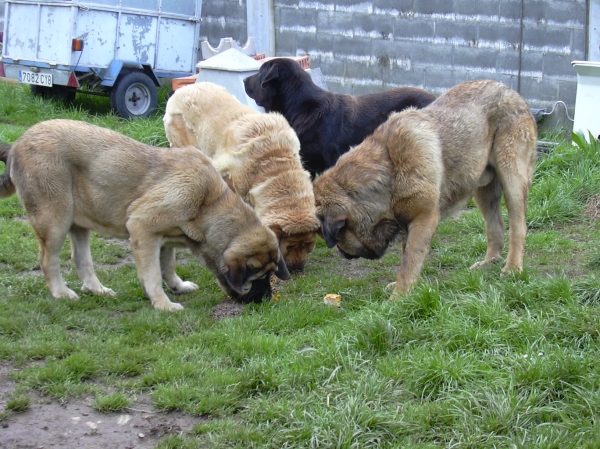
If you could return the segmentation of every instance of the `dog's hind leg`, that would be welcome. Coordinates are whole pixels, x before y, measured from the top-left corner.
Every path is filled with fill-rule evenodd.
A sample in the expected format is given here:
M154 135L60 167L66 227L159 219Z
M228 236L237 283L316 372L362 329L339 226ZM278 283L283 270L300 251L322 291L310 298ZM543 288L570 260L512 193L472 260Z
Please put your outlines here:
M537 153L536 144L537 134L533 117L528 121L525 116L519 123L509 123L510 129L500 134L501 129L497 132L499 136L495 139L494 150L500 168L497 172L501 183L508 212L509 226L508 253L502 272L507 273L513 271L522 271L526 234L527 230L526 217L527 200L532 180Z
M115 296L115 292L101 284L94 271L89 242L91 234L90 230L73 225L69 232L71 243L72 254L71 256L83 285L81 290L87 293L91 293L97 295Z
M60 273L60 268L59 255L66 238L68 229L60 224L56 225L55 223L49 224L42 218L35 216L28 216L30 222L36 233L38 240L40 252L40 265L44 275L51 294L55 298L67 298L76 300L80 297L66 285Z
M484 218L487 238L487 249L485 259L472 265L471 269L479 268L492 263L497 263L502 261L502 253L504 245L504 221L502 215L501 205L502 187L498 178L494 175L491 181L486 185L478 188L474 196L475 201Z
M160 252L160 262L162 278L172 293L177 294L182 294L194 292L200 288L195 283L184 281L176 274L175 269L176 262L175 253L175 247L163 246Z

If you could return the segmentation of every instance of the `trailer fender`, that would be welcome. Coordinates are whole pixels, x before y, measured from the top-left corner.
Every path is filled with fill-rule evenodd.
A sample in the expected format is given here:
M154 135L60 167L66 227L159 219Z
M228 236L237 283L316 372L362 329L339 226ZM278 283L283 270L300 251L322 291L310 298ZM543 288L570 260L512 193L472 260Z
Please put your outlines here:
M97 71L97 75L102 79L101 86L112 87L123 70L130 71L140 71L144 73L154 82L155 86L159 87L160 85L159 81L154 72L150 64L133 61L122 60L114 59L107 68L101 69Z

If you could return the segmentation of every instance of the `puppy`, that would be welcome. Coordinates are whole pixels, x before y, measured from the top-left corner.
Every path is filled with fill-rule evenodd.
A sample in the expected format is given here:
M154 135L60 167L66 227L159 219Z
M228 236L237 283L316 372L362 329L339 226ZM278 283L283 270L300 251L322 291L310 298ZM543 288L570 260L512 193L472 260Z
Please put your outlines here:
M344 257L380 258L396 236L403 238L403 256L392 296L408 293L412 284L417 282L439 221L463 207L473 197L485 220L488 243L485 259L471 267L479 267L501 260L504 241L504 226L501 209L501 198L504 193L510 222L508 253L503 272L522 271L526 229L526 204L535 166L537 131L535 121L523 98L500 82L485 80L462 83L448 90L429 106L420 110L412 109L394 114L361 144L340 158L336 165L316 180L314 184L317 212L328 247L337 246Z
M293 130L282 116L274 113L262 114L240 102L224 88L213 83L201 82L178 89L168 101L164 118L165 133L172 146L195 145L212 159L215 166L232 189L254 208L262 223L274 231L280 241L280 249L289 270L302 271L310 253L314 249L319 223L315 216L314 196L309 174L304 170L299 158L299 141Z
M265 62L256 74L246 78L244 82L246 93L267 111L279 112L285 117L296 132L300 141L300 155L304 166L311 174L312 178L334 165L340 156L369 135L395 111L400 111L411 106L419 108L425 107L435 99L434 95L424 90L415 88L398 88L385 91L356 97L331 93L314 84L309 74L294 60L287 58L277 58Z
M6 145L0 146L0 159L8 164L0 180L0 199L17 192L39 241L41 266L52 296L77 299L78 295L66 285L60 274L59 254L68 233L70 237L73 261L83 285L82 291L99 295L116 295L112 290L103 286L94 273L89 244L91 231L120 238L129 238L138 273L144 292L157 310L180 310L182 306L169 300L162 288L162 280L173 293L188 293L199 289L196 284L182 281L175 273L175 246L186 246L206 264L226 293L243 302L258 301L271 295L270 276L273 272L284 280L290 276L279 253L276 236L260 222L254 211L229 189L208 158L196 148L166 149L148 146L113 131L82 122L69 120L52 120L33 125L10 148Z

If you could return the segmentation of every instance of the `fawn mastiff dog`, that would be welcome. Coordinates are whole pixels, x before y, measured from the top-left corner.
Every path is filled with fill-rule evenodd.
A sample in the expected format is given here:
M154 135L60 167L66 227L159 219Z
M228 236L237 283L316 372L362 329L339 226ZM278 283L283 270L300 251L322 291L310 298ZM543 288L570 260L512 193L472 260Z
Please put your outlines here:
M314 186L318 218L328 247L338 247L342 255L348 258L361 257L373 259L382 257L394 237L401 236L403 240L403 255L392 296L408 293L412 284L416 283L429 251L430 244L440 220L463 207L473 197L484 218L488 243L484 260L474 264L471 268L480 267L501 260L504 241L504 224L501 211L501 198L504 193L509 219L509 249L502 272L522 271L526 229L526 204L536 161L537 126L529 108L520 95L499 82L483 80L461 83L448 90L429 106L420 110L407 110L393 115L361 144L340 158L336 165L316 180Z
M173 293L189 293L199 288L196 284L182 281L175 272L175 246L186 246L208 266L224 291L240 301L260 301L261 297L271 295L270 276L272 272L284 279L290 278L279 252L276 236L261 224L254 211L232 192L204 154L194 147L168 149L151 147L113 131L82 122L69 120L52 120L33 125L10 148L7 144L0 147L0 160L6 162L6 171L0 178L0 199L17 192L39 241L41 266L52 296L77 299L78 295L66 285L60 274L59 253L68 233L70 237L73 260L82 283L82 291L100 295L116 295L112 290L103 286L94 273L89 244L91 231L120 238L129 238L138 273L144 292L156 309L179 310L182 306L169 300L162 288L162 280Z
M411 106L421 108L436 100L434 95L422 89L407 87L403 87L355 97L347 94L336 94L321 88L314 83L310 75L294 60L287 58L276 58L263 63L257 74L247 77L244 81L246 93L268 112L279 112L286 118L297 134L300 142L300 155L305 168L310 172L312 177L333 166L339 157L353 146L360 143L388 118L390 113L400 111Z
M232 189L254 208L261 221L276 234L280 242L280 249L289 270L302 271L310 253L314 249L319 222L316 218L313 189L309 174L303 169L299 156L299 140L283 116L275 113L262 114L244 105L224 88L214 83L201 82L179 88L168 101L164 118L165 133L172 146L195 145L211 158L215 166Z

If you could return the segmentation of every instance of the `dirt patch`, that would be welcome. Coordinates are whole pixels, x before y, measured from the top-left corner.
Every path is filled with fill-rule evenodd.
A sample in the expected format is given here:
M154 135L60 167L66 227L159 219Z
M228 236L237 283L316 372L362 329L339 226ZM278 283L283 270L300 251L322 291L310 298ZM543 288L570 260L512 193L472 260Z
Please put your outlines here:
M20 413L14 413L0 423L0 449L36 449L46 448L79 449L84 448L137 449L154 448L166 435L183 433L190 430L198 423L202 422L202 418L191 416L176 412L168 413L161 413L153 409L152 400L147 396L139 396L133 406L120 413L102 413L90 407L91 398L71 400L63 404L44 398L30 396L31 403L27 411ZM9 396L15 386L8 376L13 368L6 365L0 365L0 411L3 411Z
M600 195L597 195L590 200L584 207L584 216L595 219L600 219Z
M233 300L227 297L221 303L217 305L211 310L210 315L213 319L217 319L218 320L226 318L232 318L238 316L243 313L244 309L244 305Z

